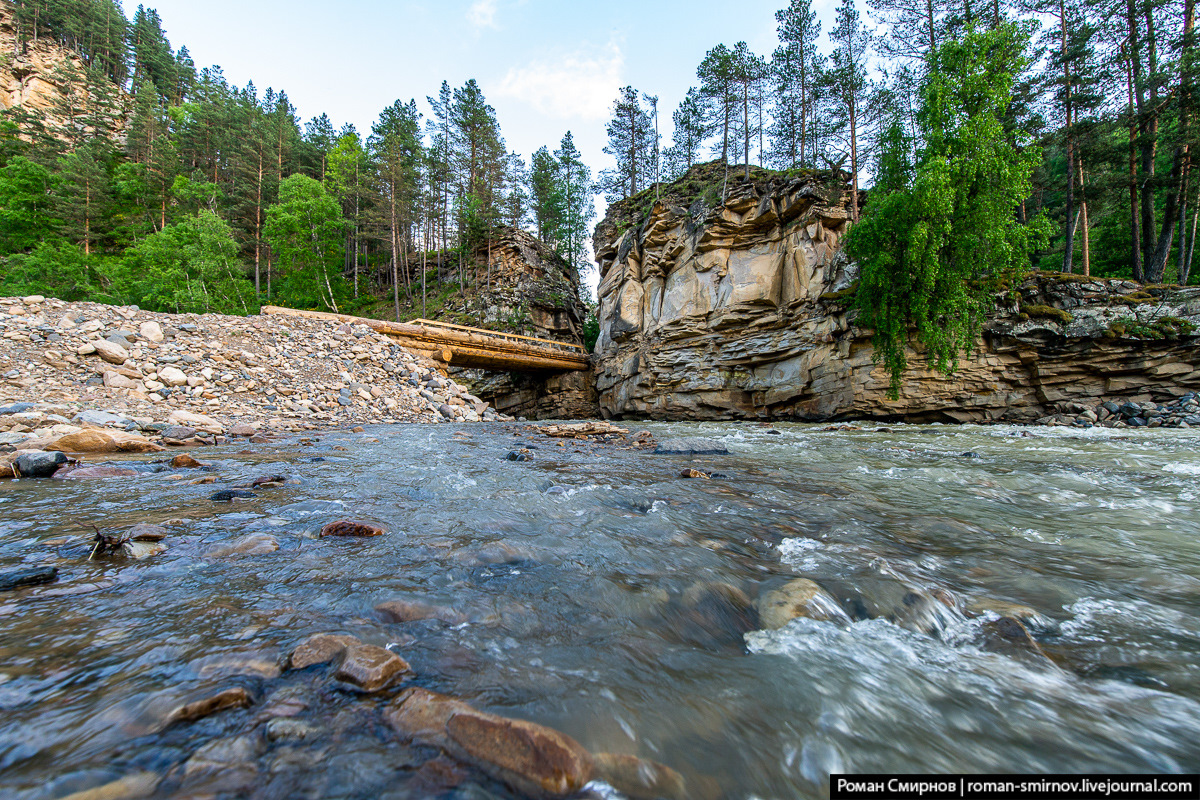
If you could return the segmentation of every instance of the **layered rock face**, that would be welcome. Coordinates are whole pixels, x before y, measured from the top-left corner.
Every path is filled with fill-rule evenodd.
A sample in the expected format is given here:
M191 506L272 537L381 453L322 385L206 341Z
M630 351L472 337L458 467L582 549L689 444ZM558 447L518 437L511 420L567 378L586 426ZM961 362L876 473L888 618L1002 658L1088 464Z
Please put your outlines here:
M1190 333L1200 321L1200 290L1151 290L1129 282L1036 277L1002 298L977 350L963 360L953 377L927 369L922 354L913 351L898 401L887 400L888 378L872 361L871 332L855 327L844 296L857 275L839 248L850 224L849 192L831 174L788 179L779 177L732 183L726 203L680 205L669 195L642 214L630 212L638 198L614 205L596 231L594 243L600 270L600 334L595 360L602 415L678 419L777 418L815 421L861 418L914 421L1032 420L1057 412L1063 404L1115 397L1163 401L1200 387L1200 350Z
M587 311L581 299L578 273L571 265L538 239L523 230L504 228L489 246L485 243L476 254L480 264L489 264L490 279L484 282L492 287L483 292L484 326L572 344L583 345L583 322ZM538 419L596 417L598 409L594 377L591 371L519 374L463 370L456 378L469 384L476 394L507 414Z

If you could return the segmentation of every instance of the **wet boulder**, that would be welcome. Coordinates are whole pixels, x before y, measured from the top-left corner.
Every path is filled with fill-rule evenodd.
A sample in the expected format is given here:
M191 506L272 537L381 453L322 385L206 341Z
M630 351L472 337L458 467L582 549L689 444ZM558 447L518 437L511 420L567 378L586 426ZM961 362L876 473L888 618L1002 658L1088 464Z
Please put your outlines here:
M755 603L761 626L766 629L782 628L793 619L804 618L848 624L851 620L836 599L815 582L800 577L761 595Z
M290 656L289 669L303 669L316 664L327 663L339 657L350 647L361 643L359 639L350 635L322 633L310 636L298 645Z
M572 738L554 729L534 723L476 711L464 702L421 689L411 689L401 694L385 713L388 723L404 738L417 744L437 746L453 757L471 765L527 797L549 800L571 797L580 791L592 778L594 771L593 757Z
M364 692L371 693L380 691L399 681L412 672L408 662L382 647L361 643L347 647L335 674L338 679L351 685Z
M62 452L58 451L46 452L37 451L20 454L14 463L17 472L21 477L36 478L42 478L51 477L62 466L68 462L67 456Z

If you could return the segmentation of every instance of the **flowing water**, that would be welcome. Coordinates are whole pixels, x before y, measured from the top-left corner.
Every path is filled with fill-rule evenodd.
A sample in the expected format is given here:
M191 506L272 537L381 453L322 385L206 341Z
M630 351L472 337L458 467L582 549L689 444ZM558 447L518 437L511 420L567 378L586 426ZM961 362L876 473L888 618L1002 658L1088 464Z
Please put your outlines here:
M379 713L387 698L363 698L335 687L325 666L278 674L277 666L300 639L317 632L345 632L403 655L416 671L415 684L463 698L479 708L559 728L593 751L632 754L668 765L685 776L691 798L821 797L831 771L1200 771L1200 436L1191 432L916 426L833 432L802 425L651 424L654 436L703 435L726 443L728 456L682 457L549 439L523 425L395 427L197 453L213 465L214 485L192 485L197 471L166 470L104 480L0 482L0 571L46 563L60 567L56 584L0 594L0 796L36 800L55 798L143 770L163 776L157 796L508 798L507 789L477 774L438 784L421 765L435 754L400 742ZM799 618L780 630L755 630L754 613L738 605L797 577L811 578L832 593L854 621L841 624ZM171 520L168 551L141 562L115 557L88 561L91 523L107 531ZM231 686L247 687L256 704L163 728L161 711L181 696ZM989 614L964 611L1018 603L1040 647L989 647ZM386 622L373 607L396 598L453 608L446 621ZM319 539L321 525L345 517L375 521L390 531L374 540ZM235 504L210 502L212 491L280 472L292 481ZM277 537L279 550L259 555L220 554L219 548L256 532ZM294 715L290 734L271 733L272 715ZM722 474L711 480L680 478L688 467ZM531 445L531 461L506 461L507 452Z

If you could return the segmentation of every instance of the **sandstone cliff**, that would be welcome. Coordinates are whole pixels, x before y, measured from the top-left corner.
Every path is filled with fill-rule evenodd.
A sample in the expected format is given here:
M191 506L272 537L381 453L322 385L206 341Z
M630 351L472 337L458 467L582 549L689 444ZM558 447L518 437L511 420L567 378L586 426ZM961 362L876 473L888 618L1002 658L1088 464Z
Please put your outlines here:
M724 205L686 192L682 202L669 188L659 203L642 195L612 206L593 239L600 272L600 337L594 358L602 414L608 417L637 416L664 419L770 418L808 420L867 418L915 421L1036 420L1073 402L1118 396L1162 401L1200 387L1200 350L1192 333L1200 322L1200 291L1141 286L1129 282L1036 276L1001 299L978 348L950 378L924 368L924 359L914 351L899 400L887 400L887 374L873 364L870 331L855 327L844 296L857 274L839 249L849 226L849 193L839 176L816 174L792 178L762 174L732 185Z
M457 310L461 320L468 324L564 342L583 345L583 323L588 313L580 294L579 276L574 267L527 231L502 227L489 245L485 243L476 252L481 290L469 305ZM502 413L533 418L573 418L598 416L594 377L590 371L543 374L499 373L465 369L457 378L469 384L477 395L491 403Z

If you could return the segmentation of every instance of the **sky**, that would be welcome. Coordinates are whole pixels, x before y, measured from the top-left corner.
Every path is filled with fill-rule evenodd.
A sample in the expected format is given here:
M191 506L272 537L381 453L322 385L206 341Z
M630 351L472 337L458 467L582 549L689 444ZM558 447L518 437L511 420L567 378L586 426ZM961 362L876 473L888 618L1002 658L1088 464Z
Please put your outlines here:
M426 96L435 95L444 79L454 88L475 77L496 113L509 148L526 159L543 144L553 150L569 129L594 174L612 162L602 151L606 140L604 126L619 88L628 85L658 97L663 134L669 133L671 113L696 79L695 69L711 46L745 40L755 52L769 55L777 45L775 13L787 0L661 2L541 0L442 0L436 3L404 0L153 0L145 4L158 10L173 48L186 45L198 67L219 64L230 82L241 87L252 79L260 92L269 87L285 90L303 120L327 112L337 128L349 121L365 134L384 106L414 98L427 115ZM814 5L828 30L836 0L815 0ZM137 5L125 0L130 17Z

